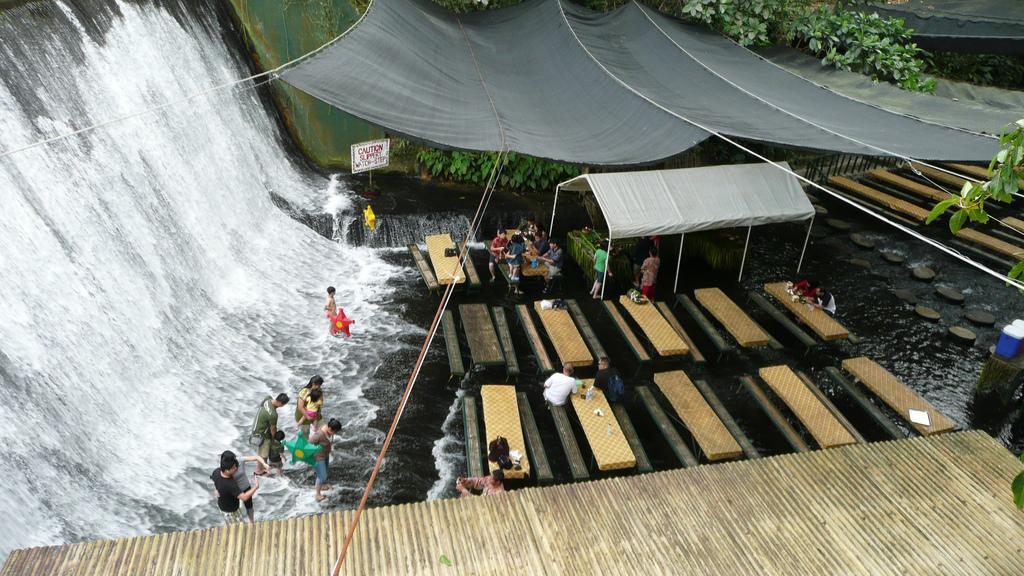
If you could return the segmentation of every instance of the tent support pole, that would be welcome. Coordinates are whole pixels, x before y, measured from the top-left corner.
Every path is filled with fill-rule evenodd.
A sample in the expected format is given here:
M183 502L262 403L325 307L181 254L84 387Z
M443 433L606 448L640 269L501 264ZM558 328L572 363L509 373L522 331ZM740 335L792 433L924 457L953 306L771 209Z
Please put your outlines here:
M562 186L558 185L556 187L552 209L551 222L548 231L548 238L552 238L555 216L555 212L557 204L559 192L561 187Z
M683 251L683 246L685 238L685 232L681 236L678 259L677 260L677 268L675 278L674 288L673 293L678 293L678 284L679 274L681 266L681 262Z
M748 233L746 237L745 245L737 282L741 280L748 248L751 234L752 226L748 226Z
M813 225L814 219L814 215L812 214L803 246L798 263L796 271L797 275L799 275L802 266L802 262L804 258L807 246L808 246L810 236Z
M605 265L604 277L602 282L601 289L601 300L604 300L605 290L609 274L608 274L611 261L612 239L610 228L609 227L608 242L607 255ZM595 274L597 273L595 270Z

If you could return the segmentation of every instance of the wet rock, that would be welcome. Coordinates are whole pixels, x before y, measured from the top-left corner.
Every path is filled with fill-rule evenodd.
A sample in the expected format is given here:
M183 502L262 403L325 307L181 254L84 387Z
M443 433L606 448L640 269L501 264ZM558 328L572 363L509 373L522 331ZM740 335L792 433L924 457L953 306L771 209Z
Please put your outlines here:
M894 252L888 251L882 251L882 256L887 262L895 264L901 264L905 261L905 257L901 255Z
M850 258L849 263L855 266L869 270L872 268L871 262L867 260L859 258Z
M827 209L817 204L813 204L813 208L814 208L817 215L825 216L829 213Z
M862 248L869 249L873 249L875 246L875 242L872 240L859 233L851 233L850 236L851 241L856 245Z
M948 334L956 340L964 343L973 344L978 336L974 332L966 328L958 326L954 326L949 328L948 329Z
M917 266L912 269L912 273L913 277L919 280L924 281L930 281L934 279L936 274L932 269L926 266Z
M994 315L986 311L978 309L971 309L966 311L965 316L969 321L975 324L985 326L991 326L995 324L996 319Z
M825 220L826 224L834 229L842 231L846 231L851 229L851 225L847 222L839 219L830 218Z
M937 321L941 318L941 314L937 311L932 308L926 306L920 305L915 306L915 313L924 318L931 321Z
M938 287L935 291L938 295L947 300L954 303L963 303L965 299L964 295L959 291L955 289L947 287Z
M916 305L917 301L916 295L912 292L908 290L902 289L896 289L892 291L895 296L904 301L912 305Z

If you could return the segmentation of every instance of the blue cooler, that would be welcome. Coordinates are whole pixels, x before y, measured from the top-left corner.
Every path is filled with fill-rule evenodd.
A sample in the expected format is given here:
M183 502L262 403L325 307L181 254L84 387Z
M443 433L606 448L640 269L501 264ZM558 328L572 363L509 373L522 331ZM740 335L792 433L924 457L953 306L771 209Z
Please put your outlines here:
M1000 356L1007 359L1012 359L1017 356L1019 350L1024 339L1024 327L1011 324L1004 327L996 344L995 352Z

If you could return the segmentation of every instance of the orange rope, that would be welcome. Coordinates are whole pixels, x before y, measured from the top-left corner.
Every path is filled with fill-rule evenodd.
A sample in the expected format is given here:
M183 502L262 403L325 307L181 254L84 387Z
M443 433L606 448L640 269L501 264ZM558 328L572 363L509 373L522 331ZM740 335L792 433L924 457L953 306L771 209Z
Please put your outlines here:
M456 283L454 281L447 286L437 309L426 338L415 363L392 422L376 460L354 516L350 523L337 561L332 572L332 576L339 576L341 567L345 559L358 523L378 474L383 461L418 376L427 352L436 333L437 327L450 299ZM495 164L462 245L460 263L460 268L465 265L469 252L466 247L480 225L480 221L489 203L490 197L497 183L503 163L502 155L503 151L498 151Z

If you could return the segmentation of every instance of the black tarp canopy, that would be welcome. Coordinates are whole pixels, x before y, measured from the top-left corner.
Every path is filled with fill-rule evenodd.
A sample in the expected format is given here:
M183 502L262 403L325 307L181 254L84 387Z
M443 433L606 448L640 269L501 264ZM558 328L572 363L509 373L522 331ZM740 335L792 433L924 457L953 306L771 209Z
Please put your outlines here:
M374 0L363 19L333 44L279 74L284 81L343 110L394 133L442 147L470 150L511 150L547 159L598 165L629 165L655 162L684 151L716 132L727 136L796 147L875 155L890 154L928 160L989 160L998 148L995 139L892 113L839 95L781 69L712 31L684 23L632 2L610 13L597 13L561 0L531 0L503 9L457 15L427 0Z
M880 15L902 18L906 27L913 29L913 40L924 49L935 51L1000 54L1024 54L1024 2L1017 0L911 0L900 4L879 4L868 7Z

